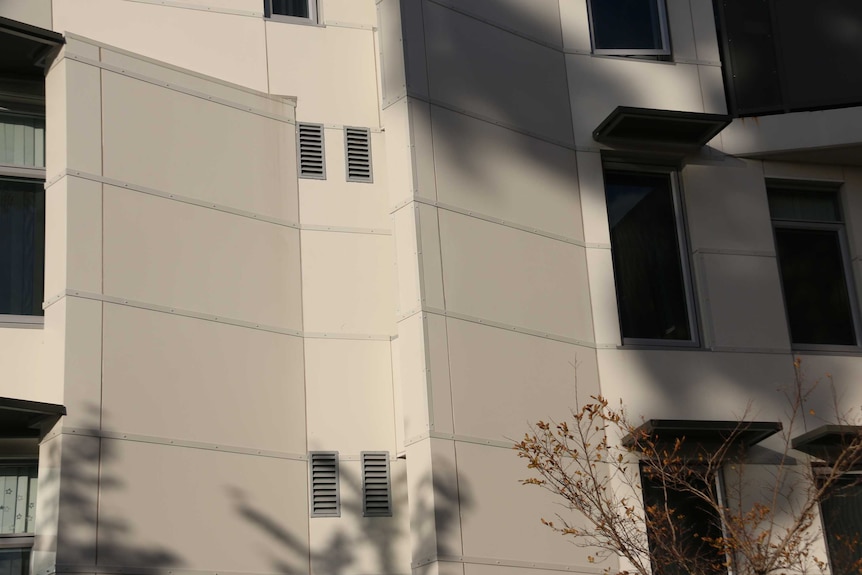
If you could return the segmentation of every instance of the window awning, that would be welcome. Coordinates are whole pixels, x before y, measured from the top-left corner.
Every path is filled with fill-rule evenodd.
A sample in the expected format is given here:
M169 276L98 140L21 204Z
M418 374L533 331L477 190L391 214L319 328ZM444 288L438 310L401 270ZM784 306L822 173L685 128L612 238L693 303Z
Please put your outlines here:
M635 442L635 436L650 436L658 443L672 443L679 439L684 439L687 445L715 445L720 444L733 436L736 445L747 448L773 435L782 429L782 424L778 422L756 421L727 421L650 419L637 428L634 433L627 436L623 439L623 446L632 447Z
M593 131L593 139L604 144L634 147L655 146L679 149L696 149L705 145L731 122L732 117L725 115L619 106Z
M797 437L792 440L791 448L827 461L834 461L836 457L851 441L862 433L862 426L838 425L824 425Z
M0 71L3 75L44 77L41 60L50 49L64 43L64 39L61 34L6 18L0 17Z
M40 431L39 427L41 423L66 415L66 409L63 405L0 397L0 438L18 438L39 437Z

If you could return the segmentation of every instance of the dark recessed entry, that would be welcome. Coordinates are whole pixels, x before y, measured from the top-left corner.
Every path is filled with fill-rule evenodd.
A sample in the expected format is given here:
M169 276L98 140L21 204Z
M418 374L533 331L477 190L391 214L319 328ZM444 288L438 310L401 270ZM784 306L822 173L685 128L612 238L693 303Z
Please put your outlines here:
M659 443L672 443L679 439L683 439L687 445L715 445L720 444L733 436L735 445L745 448L749 447L773 435L782 429L781 422L745 421L680 420L651 419L642 424L634 432L623 439L623 445L627 447L636 447L635 438L647 436Z
M593 137L598 142L611 145L632 146L661 146L677 148L701 148L731 122L731 117L726 115L651 109L619 106L594 130Z
M0 397L0 438L18 438L39 437L41 423L66 415L66 409L63 405Z
M834 461L835 457L848 445L862 433L862 426L840 425L824 425L797 437L792 440L791 447L794 449L827 461Z

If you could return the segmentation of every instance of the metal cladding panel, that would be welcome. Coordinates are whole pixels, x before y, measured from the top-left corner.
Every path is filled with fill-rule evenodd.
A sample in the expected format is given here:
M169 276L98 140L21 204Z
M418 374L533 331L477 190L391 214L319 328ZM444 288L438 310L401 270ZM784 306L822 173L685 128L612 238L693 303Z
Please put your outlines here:
M469 17L435 3L424 2L425 34L433 41L426 42L430 97L453 107L569 145L573 144L570 122L571 116L566 80L565 59L560 51L540 45ZM518 90L510 89L517 84Z
M612 257L611 251L607 249L589 249L586 254L589 273L589 279L595 338L596 343L600 345L620 345L622 340Z
M610 246L607 206L605 192L602 159L600 153L590 152L577 152L577 160L579 197L581 205L585 241Z
M461 519L464 556L498 558L507 560L580 566L587 568L590 549L575 547L566 538L549 536L549 528L541 523L541 517L554 517L560 510L559 501L544 489L522 485L519 480L532 476L524 460L518 458L510 448L489 447L470 443L456 443L458 484L460 489Z
M673 58L677 60L697 60L697 52L694 34L692 8L689 0L665 0L669 32L672 44Z
M184 0L184 4L206 8L211 8L226 10L232 10L262 13L262 8L260 0Z
M104 105L104 173L106 177L168 193L293 222L298 220L295 126L285 120L278 120L200 97L111 72L105 72L102 78Z
M45 365L48 354L44 344L45 335L43 330L11 328L0 328L0 362L4 367L4 373L0 386L0 396L26 400L58 403L62 401L62 395L58 393L50 393L44 384L45 374Z
M426 362L424 324L423 314L415 314L399 322L398 327L398 345L399 357L395 359L401 364L400 370L402 379L401 386L404 431L405 441L410 442L430 430L430 406L427 372L430 368Z
M455 213L440 210L443 271L447 310L515 326L568 337L583 341L591 341L593 337L585 254L582 247Z
M577 165L575 151L437 107L432 107L432 117L438 201L506 221L576 239L583 239L579 195L577 187Z
M821 379L827 374L831 385L822 385L814 395L811 407L821 417L821 421L828 423L838 423L836 419L833 389L839 398L842 406L853 406L862 404L862 391L858 384L862 376L862 368L857 357L849 356L814 354L808 355L800 353L803 368L810 380Z
M292 95L298 98L298 118L302 120L344 125L373 127L379 125L379 110L376 60L377 54L372 30L330 26L325 27L289 25L283 22L265 21L270 88L271 93ZM290 55L302 54L301 59Z
M404 51L406 86L408 94L425 98L429 98L428 69L425 38L426 34L422 6L423 0L399 0L401 7L401 24L404 43Z
M676 350L662 350L602 349L597 351L603 395L615 406L621 399L633 417L645 417L661 419L693 419L716 420L727 419L728 414L738 414L750 403L759 420L782 420L785 406L776 390L776 385L793 385L793 367L789 354L769 354ZM637 381L639 385L631 385L631 381Z
M339 465L341 476L342 517L338 520L324 519L315 519L310 522L311 575L330 575L335 572L347 575L374 573L410 573L411 554L409 516L407 493L406 463L402 461L390 461L392 478L392 501L393 517L362 518L362 493L360 461L341 461Z
M559 0L559 7L561 19L563 44L566 50L571 51L578 51L586 53L590 53L592 49L590 35L590 27L587 3L580 0Z
M309 450L335 449L343 453L357 454L370 445L395 451L395 420L393 410L393 396L390 345L388 341L371 341L306 339L305 344L305 370L306 404Z
M685 195L685 204L691 249L736 250L764 253L773 253L774 246L762 167L757 163L738 163L734 166L697 165L689 164L682 172L682 185Z
M386 130L386 163L387 167L383 181L388 191L387 204L387 212L392 209L391 206L399 205L405 202L412 196L414 185L413 151L410 144L410 126L409 101L405 98L382 109L382 123Z
M536 0L527 4L517 0L503 0L492 3L482 0L438 0L440 4L446 5L465 13L469 14L505 29L511 30L528 37L557 47L562 48L561 22L560 11L557 0Z
M64 356L57 357L53 352L45 357L53 364L57 364L62 371L62 379L57 383L63 385L63 400L68 412L62 423L71 427L76 426L87 429L98 429L101 421L100 403L102 367L103 306L101 302L79 298L67 297L65 301L65 311Z
M425 322L426 346L430 372L429 399L431 406L429 415L433 431L441 433L455 433L449 349L449 340L448 325L450 320L442 316L428 313Z
M306 179L299 180L299 187L301 219L303 224L338 227L359 228L378 231L391 229L390 204L384 166L384 140L391 139L391 134L371 133L372 146L380 153L375 154L373 167L376 174L382 174L374 183L361 186L356 186L344 180L344 146L342 129L327 129L325 138L328 172L326 181Z
M790 342L776 258L755 256L735 255L701 254L700 258L702 263L702 276L700 280L710 299L703 304L708 308L709 321L714 339L713 346L745 348L789 349Z
M324 23L345 23L370 27L377 26L377 18L374 3L370 1L342 0L317 0L324 5Z
M256 573L270 573L279 570L300 571L308 566L308 524L307 465L300 461L120 440L102 439L98 545L100 565L158 568L181 567L192 570Z
M303 367L303 344L301 338L114 304L105 304L102 380L103 428L114 431L254 449L302 454L306 451L305 385Z
M439 216L440 210L434 207L422 204L418 204L419 247L421 248L421 273L423 304L440 309L445 308L445 297L443 283L442 261L440 237ZM405 313L409 310L401 310Z
M55 30L72 32L126 50L217 78L262 91L267 89L266 50L262 19L207 10L191 10L172 6L138 2L118 2L114 0L54 0L53 5L53 26ZM262 2L254 10L262 14Z
M52 0L4 0L0 5L0 16L31 25L46 29L51 29L51 10Z
M64 435L54 448L59 448L59 468L45 469L40 461L37 531L41 521L38 516L45 508L51 509L52 495L57 498L52 502L60 507L56 518L57 524L48 528L49 534L53 526L56 530L56 564L91 565L96 563L97 525L106 525L100 522L99 506L100 459L103 453L100 439L93 437L79 437Z
M302 231L302 273L304 330L312 332L382 335L392 335L395 331L395 303L391 236L313 231Z
M582 401L599 392L595 350L557 341L449 318L447 322L455 434L462 436L496 439L522 437L528 424L540 419L560 421L570 415L569 410L576 405L576 387Z
M566 59L576 142L581 146L593 145L592 134L597 124L619 106L637 107L651 109L704 112L698 67L694 64L677 63L671 66L663 62L648 62L636 59L624 58L595 57L581 54L568 54Z
M290 329L302 329L299 239L299 231L290 228L112 186L105 186L104 269L104 293L138 301L238 320Z
M712 0L691 0L690 5L694 37L696 48L697 58L701 61L716 63L721 63L714 7Z
M377 5L377 24L379 28L378 34L380 45L380 67L382 92L381 96L383 108L393 103L406 94L406 79L404 45L401 17L400 0L381 0Z
M395 266L397 285L397 312L400 316L421 309L421 291L417 252L418 247L416 222L417 218L416 210L413 205L408 205L396 212L393 217L395 250Z

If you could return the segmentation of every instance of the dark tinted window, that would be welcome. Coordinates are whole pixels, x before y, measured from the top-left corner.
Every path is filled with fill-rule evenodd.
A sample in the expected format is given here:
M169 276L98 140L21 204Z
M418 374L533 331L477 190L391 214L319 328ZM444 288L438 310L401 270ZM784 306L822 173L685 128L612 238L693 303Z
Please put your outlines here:
M856 340L839 236L836 230L819 230L776 227L775 234L780 270L792 341L798 344L832 344L855 345Z
M860 565L862 565L862 487L859 475L851 475L843 478L836 487L821 503L821 513L829 551L830 566L834 575L843 575L858 574Z
M662 6L658 4L664 0L591 0L590 5L590 13L592 24L594 49L602 50L667 51L664 39L666 27Z
M726 574L725 559L719 551L703 539L719 539L722 535L720 521L711 508L692 493L661 484L644 470L641 475L644 501L647 516L649 545L653 563L653 570L656 575L713 575ZM715 488L695 478L689 478L691 486L705 492ZM691 563L683 564L671 558L685 556Z
M30 549L0 549L0 575L28 575L30 572Z
M272 13L278 15L283 15L304 18L310 18L308 0L272 0Z
M43 183L10 178L0 178L0 314L27 315L43 315L42 306L44 291L45 194Z
M687 302L687 291L683 271L673 190L669 174L609 171L604 174L611 237L612 255L623 338L690 341L693 337Z

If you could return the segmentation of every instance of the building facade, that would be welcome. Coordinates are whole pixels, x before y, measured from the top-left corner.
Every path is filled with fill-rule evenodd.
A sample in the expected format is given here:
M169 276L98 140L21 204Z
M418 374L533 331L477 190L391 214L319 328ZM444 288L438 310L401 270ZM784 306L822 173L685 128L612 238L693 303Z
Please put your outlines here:
M862 10L849 0L796 1L675 0L0 0L0 488L0 573L64 574L244 573L507 575L553 571L598 574L616 564L599 565L538 522L557 510L551 497L518 484L529 473L510 447L536 419L563 419L578 402L599 393L647 420L735 420L749 405L757 420L782 421L776 386L792 384L797 355L813 380L829 372L842 407L862 404L859 293L862 251L862 52ZM811 400L818 414L833 401L825 388Z

